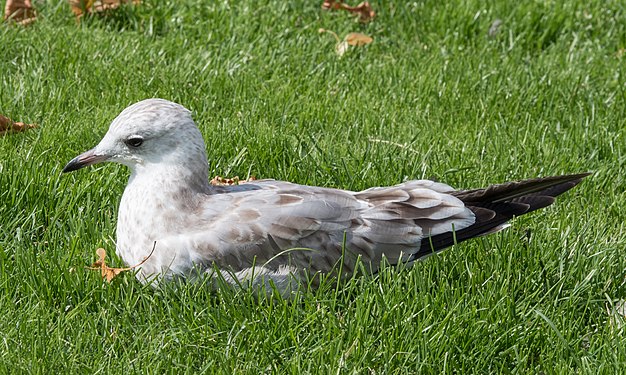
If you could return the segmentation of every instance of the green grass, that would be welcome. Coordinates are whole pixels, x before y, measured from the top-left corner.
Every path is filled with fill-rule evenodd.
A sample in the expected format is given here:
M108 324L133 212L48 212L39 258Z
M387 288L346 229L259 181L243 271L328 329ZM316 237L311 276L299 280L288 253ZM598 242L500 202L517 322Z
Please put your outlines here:
M622 1L465 1L371 2L378 15L373 23L363 26L344 13L321 11L321 1L144 1L140 7L121 10L109 18L87 17L77 26L65 1L50 1L39 5L40 20L28 28L0 25L0 112L16 120L37 123L40 128L0 139L0 373L200 373L485 373L619 373L626 368L625 328L618 325L610 313L613 305L626 298L626 53L626 7ZM97 143L119 110L146 97L164 97L191 108L206 139L212 174L266 177L355 190L427 176L463 189L528 177L587 171L595 173L549 208L516 220L508 231L458 245L407 270L385 268L377 278L352 280L338 291L331 287L304 294L297 303L255 298L250 293L183 285L156 290L141 285L128 273L106 285L96 273L83 268L95 261L95 249L101 245L113 253L116 210L128 172L121 166L103 165L70 175L59 174L68 160ZM337 58L332 37L317 32L320 27L344 34L356 30L374 37L374 43ZM495 19L504 21L496 37L486 36Z

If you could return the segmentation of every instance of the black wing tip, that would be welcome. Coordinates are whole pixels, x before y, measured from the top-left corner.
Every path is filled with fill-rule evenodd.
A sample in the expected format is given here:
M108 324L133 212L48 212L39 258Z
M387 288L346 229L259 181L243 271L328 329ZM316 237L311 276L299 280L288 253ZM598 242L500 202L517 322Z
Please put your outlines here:
M575 176L580 178L580 179L584 178L593 174L593 172L581 172L583 173L573 174L569 176Z
M593 174L593 172L586 172L582 173L568 175L564 175L561 177L568 178L571 183L573 184L572 187L576 186L578 184L585 178Z
M491 185L485 188L469 190L461 190L450 193L465 202L501 202L512 201L513 199L525 196L544 195L557 196L572 188L582 181L582 179L590 175L592 173L587 172L575 174L543 177L514 181Z
M515 194L515 190L526 190L522 185L512 186L512 197L504 200L500 195L491 196L482 189L465 192L458 197L476 214L476 223L455 233L446 233L423 239L420 250L413 255L412 261L440 251L448 247L460 242L500 230L510 220L514 217L523 215L548 206L555 202L557 196L571 189L577 185L586 177L590 176L593 172L586 172L576 174L553 176L522 181L518 184L532 184L536 183L543 188L518 195ZM474 196L473 192L480 192ZM505 187L505 183L499 187Z
M592 174L591 172L586 172L584 173L551 177L546 178L546 180L554 179L555 183L546 187L543 189L536 192L525 195L523 195L528 197L533 196L548 196L554 198L568 191L576 186L586 177Z
M568 174L557 176L547 177L544 179L548 180L553 179L559 181L559 179L562 183L569 182L570 182L574 184L574 186L581 182L583 179L593 174L592 172L584 172L582 173L572 174Z

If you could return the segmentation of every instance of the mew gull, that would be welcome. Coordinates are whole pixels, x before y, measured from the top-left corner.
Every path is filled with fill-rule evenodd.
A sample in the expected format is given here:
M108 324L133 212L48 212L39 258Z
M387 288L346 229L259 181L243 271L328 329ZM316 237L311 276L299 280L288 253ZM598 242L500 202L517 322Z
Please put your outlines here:
M190 276L193 272L218 271L231 283L250 282L256 286L273 284L283 293L289 293L300 282L318 279L317 275L329 274L345 276L353 273L358 262L366 267L358 269L376 273L384 258L390 264L409 263L462 241L502 230L511 218L551 205L555 197L576 186L587 173L533 179L494 185L483 189L456 190L442 183L426 180L413 180L389 187L375 187L359 192L302 185L272 180L259 180L237 186L214 186L209 183L209 168L203 138L187 109L180 105L163 99L147 99L132 105L121 112L97 146L71 160L62 171L69 172L100 162L111 161L129 166L131 173L120 203L118 215L116 251L127 265L138 264L151 254L136 273L139 280L166 280L178 276Z

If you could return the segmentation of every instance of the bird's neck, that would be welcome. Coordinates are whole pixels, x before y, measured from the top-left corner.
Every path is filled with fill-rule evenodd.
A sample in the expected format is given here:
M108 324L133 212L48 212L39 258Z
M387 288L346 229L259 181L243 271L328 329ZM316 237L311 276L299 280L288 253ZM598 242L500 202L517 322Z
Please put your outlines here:
M132 169L127 188L140 191L144 190L149 194L155 194L159 196L164 196L170 194L176 194L184 191L187 193L199 193L203 194L209 192L208 164L204 161L192 161L181 167L179 164L170 164L166 162L162 162L157 164L149 164L139 165Z

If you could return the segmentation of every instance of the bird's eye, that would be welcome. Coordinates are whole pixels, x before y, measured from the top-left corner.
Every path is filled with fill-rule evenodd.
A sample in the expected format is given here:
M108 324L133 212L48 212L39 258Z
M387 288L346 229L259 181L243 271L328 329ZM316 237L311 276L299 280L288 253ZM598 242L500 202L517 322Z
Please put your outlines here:
M142 145L143 141L143 139L139 137L133 137L131 138L127 139L125 143L129 146L135 148L139 147Z

